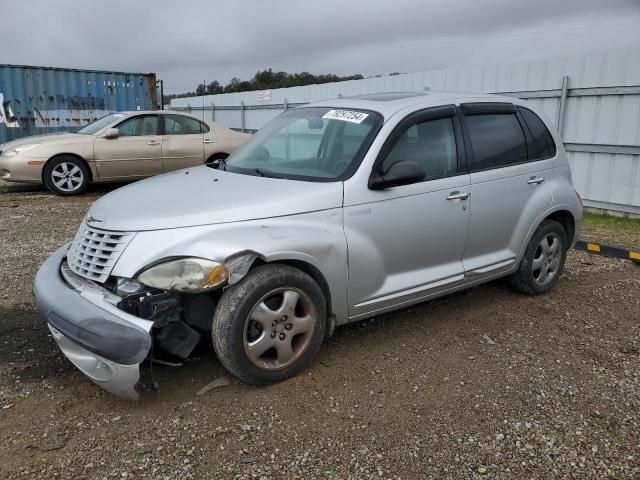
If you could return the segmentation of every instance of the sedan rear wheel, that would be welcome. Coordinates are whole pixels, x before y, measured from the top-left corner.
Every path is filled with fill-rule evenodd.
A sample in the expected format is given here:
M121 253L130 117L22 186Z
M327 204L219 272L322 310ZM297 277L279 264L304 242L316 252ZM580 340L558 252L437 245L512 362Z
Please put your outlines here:
M89 173L87 168L83 161L73 157L58 157L46 164L44 171L44 182L47 188L54 193L61 195L73 195L81 193L85 190L89 179Z
M228 156L226 153L219 153L213 155L206 160L205 164L216 169L220 169L224 164L224 162Z

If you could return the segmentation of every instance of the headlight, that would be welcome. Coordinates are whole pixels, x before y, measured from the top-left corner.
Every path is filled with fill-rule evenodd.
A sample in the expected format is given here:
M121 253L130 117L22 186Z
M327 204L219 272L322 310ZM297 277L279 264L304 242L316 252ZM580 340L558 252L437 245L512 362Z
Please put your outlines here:
M5 156L11 157L23 152L34 148L40 146L40 143L33 143L31 144L24 144L13 148L5 152L4 153Z
M210 260L199 258L180 258L155 265L143 271L137 278L142 284L154 288L177 291L187 293L196 293L206 291L221 285L228 279L229 273L225 265Z

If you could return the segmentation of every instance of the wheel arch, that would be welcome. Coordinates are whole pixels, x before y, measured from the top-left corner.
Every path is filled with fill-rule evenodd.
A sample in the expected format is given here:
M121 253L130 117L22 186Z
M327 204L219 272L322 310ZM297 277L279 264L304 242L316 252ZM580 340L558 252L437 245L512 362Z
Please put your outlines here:
M564 209L560 209L553 212L547 215L542 221L549 220L553 220L559 223L563 228L566 234L568 243L568 247L573 243L574 237L576 230L576 222L575 218L572 213L568 210Z
M332 299L329 284L321 270L314 265L306 261L298 259L293 259L285 258L267 261L262 258L256 258L250 269L252 269L261 265L276 265L278 264L287 265L302 271L310 276L320 287L325 297L327 312L328 315L332 314Z
M79 155L74 153L60 153L54 155L47 160L43 166L42 171L42 179L43 185L45 181L44 177L46 168L49 163L54 160L61 157L71 157L79 160L84 163L89 173L89 182L92 182L94 180L93 176L93 172L91 167L85 158Z
M205 163L209 163L215 160L220 159L227 159L230 154L230 153L223 151L218 151L218 152L211 154L205 161Z
M511 271L516 270L528 245L539 226L546 220L553 220L559 222L567 235L567 249L571 248L575 239L576 230L578 226L575 213L572 213L570 205L558 205L540 214L532 224L522 244L514 266Z
M250 250L246 250L229 257L224 261L230 263L237 259L239 260L238 264L232 269L237 275L235 278L232 272L230 284L235 284L248 274L252 270L260 266L267 265L286 265L297 269L309 275L320 287L325 297L326 305L328 314L332 314L332 297L329 283L322 271L316 265L305 259L299 258L295 258L293 254L288 254L279 255L269 258L258 252Z

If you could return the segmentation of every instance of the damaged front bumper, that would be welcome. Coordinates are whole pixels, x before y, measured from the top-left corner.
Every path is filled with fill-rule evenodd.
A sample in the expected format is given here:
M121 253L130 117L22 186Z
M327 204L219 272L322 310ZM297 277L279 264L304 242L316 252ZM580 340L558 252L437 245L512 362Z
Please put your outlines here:
M116 395L132 399L139 398L135 386L140 379L139 367L150 351L152 343L150 332L154 322L128 314L115 306L120 298L97 284L73 273L66 265L66 254L70 244L66 244L51 255L40 268L36 275L33 289L37 304L48 325L53 337L64 354L73 364L99 386Z

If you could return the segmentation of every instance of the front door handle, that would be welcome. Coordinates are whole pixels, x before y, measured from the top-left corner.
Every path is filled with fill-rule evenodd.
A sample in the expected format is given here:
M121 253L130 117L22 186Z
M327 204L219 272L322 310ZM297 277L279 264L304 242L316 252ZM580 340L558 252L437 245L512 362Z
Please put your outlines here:
M526 182L529 184L541 184L545 180L543 177L537 176L533 176Z
M459 199L461 200L465 200L469 198L471 194L468 192L453 191L445 198L448 200L455 200Z
M204 139L203 142L205 144L209 144L214 143L214 141L209 139Z
M155 140L152 140L147 143L147 144L151 146L158 145L160 144L160 142Z

